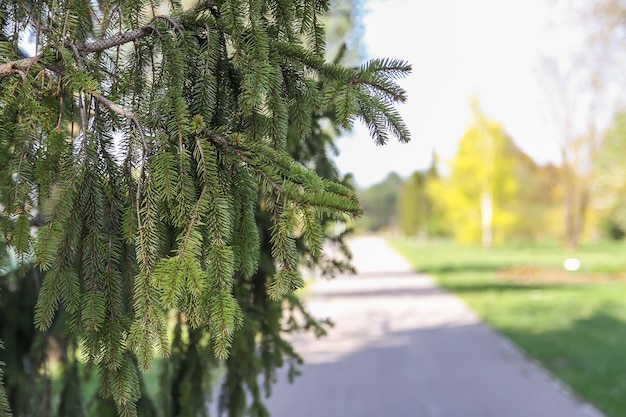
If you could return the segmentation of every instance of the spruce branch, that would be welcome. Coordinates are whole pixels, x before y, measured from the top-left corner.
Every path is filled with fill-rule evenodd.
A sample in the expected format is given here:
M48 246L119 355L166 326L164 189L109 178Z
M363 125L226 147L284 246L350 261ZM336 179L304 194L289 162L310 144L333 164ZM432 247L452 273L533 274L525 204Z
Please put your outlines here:
M158 15L154 17L153 21L159 19L161 19L170 24L175 31L180 35L181 39L185 38L184 37L184 32L178 22L173 19L169 16L165 15Z
M160 19L166 20L183 37L183 32L179 24L173 17L158 15L153 18L149 23L144 26L105 38L93 41L67 45L68 48L75 50L83 54L102 52L111 48L119 46L130 42L134 42L158 31L152 24L155 20ZM27 71L36 63L44 58L45 53L40 53L32 57L24 58L6 63L0 65L0 80L15 74L19 74L24 78ZM179 15L179 19L210 8L214 6L214 1L206 1L201 3L197 6L189 9ZM56 72L59 72L59 68L47 64L43 65Z
M283 153L265 145L259 144L254 145L241 143L234 143L226 138L214 132L204 131L205 135L210 141L232 153L262 178L267 181L272 188L279 196L283 196L301 206L309 205L340 212L347 213L354 217L360 216L362 212L353 193L341 186L336 186L332 183L320 179L316 173L298 164L291 164L288 157ZM278 182L282 180L282 185Z
M248 164L249 158L238 148L232 144L229 140L224 137L213 132L208 132L207 138L217 145L227 149L240 159L244 163ZM282 194L283 192L282 187L264 172L259 170L259 173L272 187L277 193Z
M148 276L150 269L149 260L147 255L146 242L144 234L144 225L142 221L141 210L140 211L143 183L145 175L145 168L147 161L147 157L148 151L147 147L143 147L142 152L141 165L135 198L136 212L137 223L138 227L137 228L139 236L140 254L144 272Z
M207 185L205 185L202 190L189 220L189 223L186 231L184 237L181 242L178 249L179 255L182 259L188 256L187 251L190 242L193 238L192 236L194 231L201 216L201 212L203 211L202 204L204 201L204 196L207 191Z

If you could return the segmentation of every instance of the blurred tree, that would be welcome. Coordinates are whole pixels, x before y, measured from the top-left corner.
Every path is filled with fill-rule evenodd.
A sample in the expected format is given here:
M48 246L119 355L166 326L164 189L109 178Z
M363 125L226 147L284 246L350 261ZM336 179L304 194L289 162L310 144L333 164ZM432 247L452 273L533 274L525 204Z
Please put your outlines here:
M499 124L488 120L478 107L477 102L472 102L474 122L461 139L458 152L451 163L451 171L445 194L440 196L444 202L456 237L461 241L472 242L479 240L486 247L490 247L495 240L501 241L503 237L502 231L512 223L512 213L505 208L515 194L518 184L516 180L510 151L513 144ZM498 235L494 237L494 230Z
M426 189L426 173L417 171L409 177L401 191L398 208L399 210L399 228L402 233L407 236L413 236L424 235L426 231L425 226L430 209Z
M389 230L397 227L398 199L404 183L397 173L393 172L388 175L383 181L368 188L357 191L360 199L363 210L363 217L358 222L358 226L369 231L376 231Z
M97 415L108 415L113 405L120 415L154 415L155 407L140 400L144 388L137 370L149 368L154 355L170 356L164 385L173 399L161 409L169 415L206 415L204 371L214 364L207 353L229 360L220 404L231 416L267 414L260 401L259 374L264 374L269 387L275 368L298 357L282 337L284 312L287 329L319 327L303 310L304 322L296 323L294 310L302 310L292 291L303 284L297 268L301 259L319 262L324 238L323 220L340 220L360 214L357 198L346 186L319 176L311 159L317 158L319 136L298 155L307 166L294 160L294 141L302 141L318 127L317 120L331 108L333 123L348 129L357 118L366 124L379 145L394 137L407 141L409 134L393 105L405 100L405 93L394 81L411 70L406 62L389 59L374 60L354 69L324 61L324 32L318 18L327 10L328 2L204 1L188 8L175 1L160 6L156 2L9 1L0 2L0 63L0 226L4 236L0 250L14 249L19 267L26 270L33 260L46 274L26 274L16 286L7 281L3 301L19 297L18 289L36 288L38 302L33 314L37 328L49 336L58 330L69 339L70 360L65 367L59 413L65 416L84 414L70 399L77 395L76 353L98 371L101 397L113 399L97 403ZM35 55L27 58L20 50L20 38L27 32L35 34ZM50 415L50 407L41 402L17 415ZM38 213L44 216L46 225L35 234L30 231ZM0 413L5 413L4 397L0 392Z
M593 207L598 210L603 221L603 232L610 237L617 238L623 237L623 233L626 229L626 167L622 156L626 154L626 111L617 114L611 127L605 135L601 146L595 158L593 177L593 190L594 202Z
M591 192L593 199L591 206L598 211L601 217L601 226L605 235L617 238L623 237L626 216L623 211L624 195L620 185L623 170L617 160L619 153L612 154L612 152L623 152L624 118L624 109L626 105L626 81L624 69L626 65L626 25L624 19L626 15L626 2L619 0L595 0L583 3L580 14L588 34L585 47L588 53L593 53L593 58L590 63L604 87L602 93L608 103L602 110L603 114L611 118L606 131L600 135L602 141L598 155L594 157L593 174Z
M440 203L451 232L459 241L472 243L481 242L486 247L512 241L525 242L552 239L561 231L554 226L560 217L558 200L563 193L558 181L561 175L559 168L551 165L539 166L527 155L519 149L498 123L488 119L474 102L474 122L461 139L458 152L450 162L450 174L448 178L429 182L431 201Z
M586 2L557 1L552 4L556 9L555 17L559 20L553 29L558 31L559 23L567 23L561 27L571 28L575 23L579 37L566 45L557 53L542 59L539 66L538 79L542 85L547 99L547 113L555 128L555 138L558 142L561 156L561 177L564 219L564 240L569 247L578 246L580 239L591 230L588 209L591 204L591 177L595 160L594 155L616 110L624 106L626 80L623 69L626 64L624 20L626 5L622 0L594 0Z
M432 201L441 201L453 235L461 242L482 242L484 247L514 240L531 240L546 236L554 209L554 203L558 191L554 185L558 170L552 166L540 167L519 149L498 123L488 120L474 103L474 122L461 139L458 152L450 163L450 176L440 182L432 182Z
M601 79L603 86L603 94L608 96L610 100L610 111L623 108L626 103L625 99L626 75L623 70L626 60L626 33L625 29L626 3L621 0L593 0L586 2L581 2L576 9L581 22L581 26L586 30L587 36L583 53L588 57L584 62L587 67L591 68L597 78Z
M596 71L585 63L585 56L571 58L571 61L560 62L551 58L545 58L542 62L541 79L550 104L549 108L551 117L554 123L561 158L560 181L563 191L564 225L564 234L565 242L568 247L577 247L585 228L585 219L590 200L590 178L593 162L593 157L599 145L601 137L598 117L602 106L601 79Z
M399 228L401 232L407 236L418 236L424 238L442 236L446 234L446 229L442 214L440 203L433 194L433 184L438 182L440 179L437 167L438 159L434 153L431 166L425 171L417 171L413 173L405 183L400 195L398 208L399 212Z
M523 242L557 241L562 235L562 202L563 188L560 183L561 173L560 168L550 164L543 166L537 165L535 161L514 145L512 152L514 163L514 174L519 186L514 198L510 204L510 209L516 214L515 219L507 233L508 239Z

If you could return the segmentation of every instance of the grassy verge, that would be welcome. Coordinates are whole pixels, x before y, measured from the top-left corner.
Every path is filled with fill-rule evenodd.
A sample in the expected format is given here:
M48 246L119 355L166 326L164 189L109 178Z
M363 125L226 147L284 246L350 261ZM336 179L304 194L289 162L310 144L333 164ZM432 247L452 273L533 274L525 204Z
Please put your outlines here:
M413 264L415 268L432 276L444 287L460 296L490 325L508 337L574 389L577 393L611 417L624 416L626 408L626 272L626 247L622 245L607 245L584 247L572 254L558 247L522 247L485 250L481 248L456 246L451 244L417 244L406 241L396 240L390 243ZM562 266L565 259L574 256L581 260L581 270L574 273L565 273Z

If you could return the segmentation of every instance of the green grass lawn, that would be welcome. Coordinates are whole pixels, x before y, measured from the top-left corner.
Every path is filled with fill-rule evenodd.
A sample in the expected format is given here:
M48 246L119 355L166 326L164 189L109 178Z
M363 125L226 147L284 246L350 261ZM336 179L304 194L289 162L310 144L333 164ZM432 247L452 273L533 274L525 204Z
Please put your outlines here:
M626 416L626 274L626 245L601 245L584 247L573 253L555 246L533 247L511 247L486 250L476 247L465 247L442 243L420 244L408 241L396 240L390 243L413 264L415 269L431 275L444 287L460 296L490 325L508 337L574 389L577 393L611 417ZM581 260L581 270L575 273L565 273L562 266L564 259L575 256Z

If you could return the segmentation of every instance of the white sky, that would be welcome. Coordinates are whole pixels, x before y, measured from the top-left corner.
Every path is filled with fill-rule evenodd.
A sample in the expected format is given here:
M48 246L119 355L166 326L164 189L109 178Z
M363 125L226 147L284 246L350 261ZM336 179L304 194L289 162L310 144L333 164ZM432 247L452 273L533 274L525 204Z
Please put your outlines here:
M342 173L353 172L359 186L366 187L382 180L392 170L406 178L415 170L429 166L433 149L444 157L453 157L458 142L470 122L469 98L477 96L481 108L488 116L500 122L520 147L540 163L558 162L556 132L545 114L545 95L538 82L537 70L540 55L557 55L583 38L579 28L554 22L556 16L563 21L563 14L551 6L550 0L369 0L364 20L365 32L363 41L370 57L395 57L405 59L413 65L413 73L400 83L407 89L409 100L399 108L413 136L410 144L390 143L383 147L376 147L365 129L357 123L353 134L338 141L340 153L335 162Z

